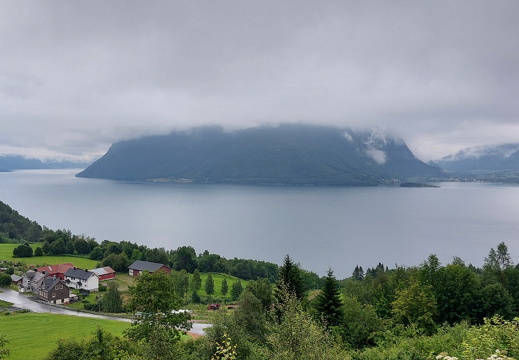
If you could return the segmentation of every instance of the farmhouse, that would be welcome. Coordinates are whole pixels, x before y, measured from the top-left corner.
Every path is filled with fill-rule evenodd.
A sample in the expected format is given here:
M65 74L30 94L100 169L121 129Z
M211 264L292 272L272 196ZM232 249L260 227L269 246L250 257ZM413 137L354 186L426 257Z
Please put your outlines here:
M46 277L43 282L41 288L39 289L38 296L41 300L48 301L55 304L62 304L70 302L70 291L66 284L66 282L56 277Z
M157 271L163 271L167 273L171 273L171 268L168 266L163 264L157 263L138 260L129 266L129 275L132 276L137 276L142 272L147 270L148 272L153 273Z
M111 279L115 279L116 273L111 267L103 267L101 268L91 269L90 271L94 273L98 276L100 282L101 281L107 280Z
M98 276L94 273L90 271L77 268L70 268L65 274L65 281L68 287L76 289L81 289L90 291L93 290L98 290L99 286L99 280Z
M21 283L19 286L19 292L29 292L38 293L39 290L46 275L42 273L37 272L33 270L30 270L23 274Z
M73 268L75 266L71 263L65 263L63 264L54 265L38 267L36 271L52 277L54 276L59 279L64 280L64 275L68 269Z

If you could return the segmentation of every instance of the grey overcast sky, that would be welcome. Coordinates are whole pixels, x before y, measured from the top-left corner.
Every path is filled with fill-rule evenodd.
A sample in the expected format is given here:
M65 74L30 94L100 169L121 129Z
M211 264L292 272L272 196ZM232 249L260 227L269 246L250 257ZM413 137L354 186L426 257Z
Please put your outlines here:
M0 154L20 154L32 157L90 159L102 155L115 140L210 124L232 129L258 125L296 122L356 127L375 127L399 134L421 160L435 159L469 146L519 142L519 0L344 1L310 1L304 0L218 1L92 0L86 1L0 0Z

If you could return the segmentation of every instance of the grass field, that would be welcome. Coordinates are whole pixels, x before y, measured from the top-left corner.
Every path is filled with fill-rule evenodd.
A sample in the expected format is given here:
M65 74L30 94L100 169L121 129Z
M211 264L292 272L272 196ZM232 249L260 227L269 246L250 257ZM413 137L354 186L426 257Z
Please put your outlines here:
M81 339L93 336L92 332L96 330L98 326L111 333L118 336L122 336L124 330L130 326L129 323L113 320L109 320L53 314L27 313L12 313L8 315L0 314L0 334L5 334L10 341L7 347L10 351L9 359L30 359L37 360L44 359L50 351L55 348L57 340L72 338Z
M45 265L53 265L65 263L73 263L77 267L84 269L89 269L96 268L98 261L93 260L81 257L69 256L47 256L24 258L12 258L13 251L15 247L19 246L19 244L0 244L0 261L4 260L11 261L19 261L24 263L29 266L32 265L36 265L40 266ZM33 251L37 248L41 246L41 244L31 244Z

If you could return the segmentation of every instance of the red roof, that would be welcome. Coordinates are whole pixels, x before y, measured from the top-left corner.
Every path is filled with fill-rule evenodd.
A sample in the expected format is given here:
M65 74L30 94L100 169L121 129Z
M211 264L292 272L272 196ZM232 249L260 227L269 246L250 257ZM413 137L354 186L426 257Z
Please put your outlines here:
M66 263L62 264L54 265L38 267L35 271L40 272L46 271L44 272L49 275L56 274L60 273L63 274L69 269L74 267L75 266L71 263Z

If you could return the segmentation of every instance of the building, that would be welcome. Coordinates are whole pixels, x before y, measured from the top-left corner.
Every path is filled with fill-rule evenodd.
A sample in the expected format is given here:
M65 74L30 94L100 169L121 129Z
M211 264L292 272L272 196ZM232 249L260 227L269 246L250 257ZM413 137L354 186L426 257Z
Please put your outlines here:
M62 264L54 265L38 267L36 270L38 272L43 273L48 276L52 277L56 277L62 280L64 280L64 275L68 269L73 268L75 266L71 263L66 263Z
M23 274L21 283L19 286L19 292L32 292L36 294L38 293L46 276L45 274L31 270L30 270Z
M171 273L171 268L168 266L163 264L157 263L138 260L129 266L129 275L132 276L137 276L144 271L149 271L147 272L153 273L157 271L163 271L167 273Z
M47 276L44 280L41 287L38 292L38 296L40 300L48 301L54 304L65 304L70 302L70 291L65 281L60 279L56 277L51 277Z
M86 290L91 291L95 291L99 289L99 277L95 273L90 271L77 268L69 268L65 274L65 282L69 288Z
M99 281L114 279L116 275L116 272L110 267L103 267L101 268L92 269L89 271L91 271L97 275L99 279Z

